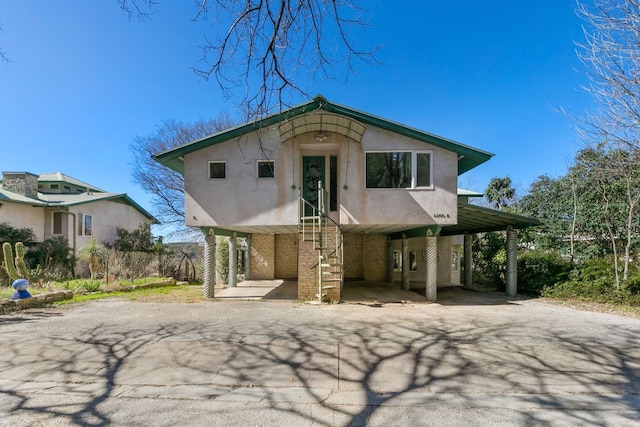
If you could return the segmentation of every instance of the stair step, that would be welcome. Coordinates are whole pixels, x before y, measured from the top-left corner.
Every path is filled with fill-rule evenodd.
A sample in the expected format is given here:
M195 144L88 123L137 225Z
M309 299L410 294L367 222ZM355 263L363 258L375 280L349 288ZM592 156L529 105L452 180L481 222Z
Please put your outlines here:
M323 292L324 290L335 289L338 287L336 286L323 286L322 288Z
M342 282L342 280L341 278L337 278L325 279L323 277L322 281L323 283L326 282Z

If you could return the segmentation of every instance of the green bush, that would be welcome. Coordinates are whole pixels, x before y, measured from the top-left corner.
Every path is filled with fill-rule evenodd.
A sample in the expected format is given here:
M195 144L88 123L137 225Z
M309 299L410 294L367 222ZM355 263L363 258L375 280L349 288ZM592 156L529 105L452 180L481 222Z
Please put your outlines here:
M546 288L542 291L543 296L566 299L574 299L599 302L640 306L640 270L636 263L630 263L628 280L622 280L620 290L616 289L615 282L615 273L613 260L611 256L603 258L596 258L586 261L570 273L568 279L551 287Z
M87 292L95 292L99 290L101 284L101 280L79 280L77 283L77 288L80 288Z
M565 260L556 252L533 250L521 254L518 258L518 292L529 295L539 295L544 288L549 286L553 286L557 283L566 281L572 268L571 263Z
M217 273L219 278L223 283L227 284L229 275L229 244L228 239L224 238L219 240L217 244L217 260L216 265Z

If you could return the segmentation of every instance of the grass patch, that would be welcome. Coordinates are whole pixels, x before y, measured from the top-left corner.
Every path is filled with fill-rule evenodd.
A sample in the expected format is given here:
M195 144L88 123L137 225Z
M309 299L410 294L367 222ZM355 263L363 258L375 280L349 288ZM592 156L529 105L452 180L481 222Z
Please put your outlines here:
M190 285L188 286L168 286L155 288L139 289L128 291L97 292L95 293L75 295L73 299L56 302L53 304L64 305L107 298L117 298L143 302L181 302L188 303L204 301L202 285Z

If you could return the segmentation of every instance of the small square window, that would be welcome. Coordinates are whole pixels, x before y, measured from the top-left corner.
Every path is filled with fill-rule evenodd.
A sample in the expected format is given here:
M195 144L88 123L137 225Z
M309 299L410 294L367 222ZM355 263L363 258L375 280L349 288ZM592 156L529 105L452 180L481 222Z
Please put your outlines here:
M210 161L209 164L209 179L226 179L226 161Z
M275 178L275 161L271 160L257 160L257 175L259 179L266 178Z

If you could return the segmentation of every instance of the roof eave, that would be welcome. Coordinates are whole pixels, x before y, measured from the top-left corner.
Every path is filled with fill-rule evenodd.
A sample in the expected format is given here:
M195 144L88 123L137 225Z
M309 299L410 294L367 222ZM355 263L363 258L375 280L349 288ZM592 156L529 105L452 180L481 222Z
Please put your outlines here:
M489 160L493 154L441 137L357 110L338 104L330 102L320 95L310 101L282 112L274 114L265 118L212 135L157 154L153 156L155 160L179 173L184 174L184 155L191 153L205 147L226 141L279 122L283 120L295 117L313 110L320 109L352 118L362 123L371 125L452 151L458 154L458 176Z

